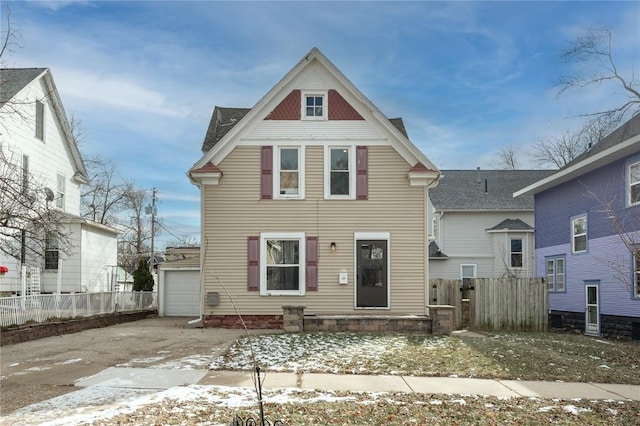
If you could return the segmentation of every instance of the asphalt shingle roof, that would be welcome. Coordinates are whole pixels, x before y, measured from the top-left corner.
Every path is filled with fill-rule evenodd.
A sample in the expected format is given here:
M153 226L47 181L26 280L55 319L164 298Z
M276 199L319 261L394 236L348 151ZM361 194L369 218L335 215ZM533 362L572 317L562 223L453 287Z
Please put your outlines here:
M565 166L562 168L567 168L592 156L616 145L636 135L640 134L640 113L629 120L602 139L591 148L577 157Z
M491 228L487 229L487 231L512 230L514 231L523 230L533 230L534 228L519 219L506 219L497 225Z
M202 146L202 152L206 153L222 139L251 109L249 108L232 108L215 106ZM403 122L402 118L394 118L389 120L404 136L408 138L407 132Z
M441 170L442 177L438 186L429 190L430 199L434 207L438 210L533 210L534 206L533 196L512 197L514 192L554 173L554 170Z
M0 70L0 106L10 100L21 90L28 84L41 74L46 71L46 68L4 68Z

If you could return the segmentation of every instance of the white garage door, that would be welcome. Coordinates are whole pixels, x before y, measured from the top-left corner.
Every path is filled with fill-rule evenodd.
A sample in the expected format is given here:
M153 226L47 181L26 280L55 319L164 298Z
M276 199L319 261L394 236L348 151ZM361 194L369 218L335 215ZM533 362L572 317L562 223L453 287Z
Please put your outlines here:
M200 271L196 270L175 270L173 271L165 271L164 296L164 316L198 316L200 313Z

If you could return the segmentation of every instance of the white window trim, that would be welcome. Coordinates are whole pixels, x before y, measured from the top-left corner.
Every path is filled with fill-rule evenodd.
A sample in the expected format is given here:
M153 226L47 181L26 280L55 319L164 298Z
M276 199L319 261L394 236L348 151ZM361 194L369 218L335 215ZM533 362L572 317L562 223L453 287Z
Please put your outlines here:
M551 281L551 287L549 287L549 283L547 283L547 291L550 292L566 293L566 258L563 256L551 256L545 258L545 277L549 282L549 276L547 273L547 268L550 261L553 269L552 273L553 277ZM561 288L558 287L558 275L562 275L563 279L563 287ZM563 267L562 274L558 274L558 262L562 260Z
M633 272L632 270L633 278L632 297L635 299L640 299L640 266L637 261L633 253L632 254L632 262ZM640 247L639 249L636 250L640 250Z
M310 90L306 91L302 91L301 96L301 116L302 120L312 120L310 121L319 120L327 120L328 114L328 91L324 90ZM306 100L308 96L323 97L323 116L306 116Z
M357 175L356 164L356 145L324 145L324 199L349 200L355 200L356 196L356 179ZM349 195L331 195L331 149L348 149L349 153Z
M509 237L508 239L509 249L509 253L507 263L509 265L509 269L516 270L520 270L525 269L525 245L526 243L525 238L519 237ZM515 253L519 253L521 256L521 266L512 266L512 255ZM512 240L521 240L521 252L512 252Z
M627 185L626 190L627 194L628 206L636 206L640 205L640 201L633 203L631 198L632 193L631 188L636 185L640 186L640 181L634 184L631 179L632 179L631 169L634 167L640 167L640 161L636 161L628 165L627 172Z
M305 147L301 145L274 145L273 164L273 199L305 199ZM298 180L299 190L298 194L293 195L287 194L280 194L280 150L284 148L298 148Z
M35 103L36 112L35 113L35 130L34 137L39 140L43 142L45 141L46 129L46 104L41 100L36 100ZM41 123L39 127L38 120L40 117ZM39 115L39 108L41 108L41 112ZM41 135L37 134L41 131Z
M64 174L58 173L56 177L56 192L55 207L61 210L65 209L66 182L66 178Z
M460 264L460 278L461 280L464 278L477 278L477 264ZM463 274L463 267L473 267L473 276L471 277L464 277Z
M582 214L571 217L570 225L571 229L571 249L573 254L587 253L588 249L588 218L586 213ZM582 236L583 234L574 234L575 229L574 225L575 221L581 219L585 219L585 233L584 231L585 241L585 250L576 250L575 243L575 238L578 236Z
M306 236L304 232L279 232L275 233L260 233L260 295L265 296L301 296L305 295L306 285L305 279L306 275ZM294 291L292 290L267 290L267 258L266 241L271 239L294 240L299 240L299 289Z

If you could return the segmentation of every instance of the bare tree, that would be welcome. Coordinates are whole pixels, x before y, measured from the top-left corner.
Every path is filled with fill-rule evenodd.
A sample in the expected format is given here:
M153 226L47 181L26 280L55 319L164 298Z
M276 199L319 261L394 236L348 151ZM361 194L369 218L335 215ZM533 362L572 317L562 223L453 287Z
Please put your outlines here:
M604 196L587 189L587 195L598 203L600 207L600 213L604 215L609 221L615 233L629 253L636 265L640 265L640 228L640 207L636 206L632 208L624 208L624 201L614 195L610 196ZM622 256L616 256L606 259L599 260L613 271L613 277L619 281L626 289L630 290L633 288L635 276L629 274L628 257Z
M579 135L567 132L559 137L550 137L546 139L540 140L534 144L529 155L531 160L537 165L541 167L562 168L571 161L586 150L586 146L585 141L580 138Z
M521 165L519 158L519 153L517 148L512 145L507 146L503 147L497 152L496 157L492 163L495 168L503 170L516 170L520 169Z
M96 156L85 161L89 179L89 183L83 186L83 190L81 194L81 212L82 216L101 224L118 227L121 223L119 214L130 207L129 194L133 187L132 183L126 183L123 179L118 176L116 166L110 161L104 160Z
M130 272L136 268L140 259L147 253L150 247L148 243L151 238L151 229L145 225L145 207L149 200L149 196L148 191L140 189L135 189L131 183L128 183L129 188L126 192L125 203L126 207L122 214L128 214L128 222L122 226L125 231L120 239L118 254L118 264Z
M579 65L579 69L571 75L562 77L560 81L561 85L559 95L567 91L576 89L581 90L593 85L610 84L614 86L613 90L622 89L622 95L626 98L622 104L600 111L584 114L585 116L594 117L603 116L608 117L619 123L640 112L640 87L635 80L634 70L631 70L631 76L624 76L619 70L614 59L612 50L613 38L611 29L604 27L586 29L584 33L576 38L562 54L562 58L567 62Z
M583 34L578 36L561 55L566 62L577 66L573 74L561 77L558 96L570 91L587 89L592 86L607 85L611 93L620 92L623 97L621 104L597 111L578 114L586 119L581 127L576 131L538 141L531 149L530 158L537 166L561 168L589 149L614 130L622 123L640 112L640 87L636 81L633 68L628 78L618 69L612 52L613 34L609 28L587 28Z
M4 27L0 33L0 66L4 66L4 59L6 58L6 54L13 52L14 48L20 47L19 42L18 42L21 38L21 34L12 26L11 21L11 14L10 9L6 3L3 7L6 20Z
M2 242L0 249L3 253L19 260L23 263L28 259L44 259L48 241L53 243L58 251L69 254L72 248L70 235L66 223L65 214L55 207L54 196L51 190L46 187L43 181L30 173L23 157L13 152L8 148L0 146L0 235Z

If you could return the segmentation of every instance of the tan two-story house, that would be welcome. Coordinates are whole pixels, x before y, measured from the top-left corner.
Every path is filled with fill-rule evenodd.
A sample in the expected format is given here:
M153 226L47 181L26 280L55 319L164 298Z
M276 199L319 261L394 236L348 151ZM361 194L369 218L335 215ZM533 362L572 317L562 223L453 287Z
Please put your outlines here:
M304 306L307 313L345 315L426 315L428 299L428 225L430 220L427 205L429 188L437 184L440 173L427 157L410 142L400 119L389 120L315 47L306 55L251 109L215 108L202 148L204 154L189 171L190 178L201 190L202 321L207 326L229 325L242 315L248 327L278 326L284 305Z

